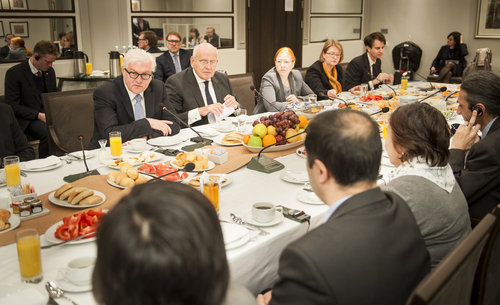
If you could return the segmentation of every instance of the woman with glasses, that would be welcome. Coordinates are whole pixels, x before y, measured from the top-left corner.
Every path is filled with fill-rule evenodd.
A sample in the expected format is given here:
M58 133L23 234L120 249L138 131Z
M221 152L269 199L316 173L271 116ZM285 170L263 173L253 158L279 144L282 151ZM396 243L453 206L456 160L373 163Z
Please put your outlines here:
M343 48L339 41L330 39L324 43L318 62L317 61L310 66L306 72L305 81L318 97L318 100L328 99L328 98L332 99L337 97L338 93L342 92L343 72L342 67L338 65L343 59Z
M287 47L281 47L276 53L274 59L275 63L275 67L271 68L263 77L261 81L260 95L256 106L254 110L254 114L266 112L274 112L284 110L289 103L294 103L303 99L303 97L314 93L304 81L299 70L293 70L295 63L295 56L292 50Z

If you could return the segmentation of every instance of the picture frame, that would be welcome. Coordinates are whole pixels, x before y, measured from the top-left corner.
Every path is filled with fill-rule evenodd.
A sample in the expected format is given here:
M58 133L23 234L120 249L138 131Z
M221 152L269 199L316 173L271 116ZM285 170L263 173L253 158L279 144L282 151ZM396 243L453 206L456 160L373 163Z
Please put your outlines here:
M23 37L24 38L29 37L29 26L28 22L11 22L9 23L10 27L10 32L15 36Z
M5 33L3 25L3 21L0 21L0 37L4 37L5 35Z
M141 11L141 5L140 1L134 0L132 0L131 3L131 7L132 11Z
M10 11L11 10L28 10L28 0L9 0Z
M475 38L481 38L500 39L500 3L495 3L498 1L492 0L478 0L478 5L476 21L476 25Z

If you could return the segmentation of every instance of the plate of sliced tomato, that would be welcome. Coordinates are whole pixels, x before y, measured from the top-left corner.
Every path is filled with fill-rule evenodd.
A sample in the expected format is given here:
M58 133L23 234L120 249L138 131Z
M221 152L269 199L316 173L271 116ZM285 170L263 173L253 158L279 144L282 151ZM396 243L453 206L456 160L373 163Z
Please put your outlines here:
M362 96L358 99L362 102L366 102L382 100L383 98L383 96L381 95L377 95L369 94L365 96Z
M144 164L139 167L138 170L141 171L152 174L156 175L158 177L178 170L178 168L161 163L155 164L144 163ZM171 175L168 175L162 178L162 179L170 181L175 181L173 182L182 181L190 176L189 175L189 174L185 172L178 172Z
M108 210L102 210L102 208L96 208L84 211L65 217L60 221L49 227L45 233L45 238L48 242L53 244L58 243L75 238L82 235L96 231L100 221L106 214ZM95 240L95 235L89 235L91 236L75 241L70 242L67 244L75 244L86 243Z

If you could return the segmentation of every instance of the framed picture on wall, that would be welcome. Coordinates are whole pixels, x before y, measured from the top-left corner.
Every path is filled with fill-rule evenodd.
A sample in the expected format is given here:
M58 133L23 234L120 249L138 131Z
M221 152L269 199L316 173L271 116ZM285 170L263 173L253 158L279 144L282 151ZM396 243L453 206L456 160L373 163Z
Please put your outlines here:
M27 0L9 0L10 9L13 10L28 10L28 5Z
M3 24L3 21L0 21L0 37L4 37L5 35Z
M131 3L132 12L133 11L141 11L141 5L140 1L134 0L132 0Z
M478 0L478 9L477 14L476 27L475 38L500 38L500 1L490 0Z
M10 22L10 31L14 36L25 37L29 37L29 29L28 22Z

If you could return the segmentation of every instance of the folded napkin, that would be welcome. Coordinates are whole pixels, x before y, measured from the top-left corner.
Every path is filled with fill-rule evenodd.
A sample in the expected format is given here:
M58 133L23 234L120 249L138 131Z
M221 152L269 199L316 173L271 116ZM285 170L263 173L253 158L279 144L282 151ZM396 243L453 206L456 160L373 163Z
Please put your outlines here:
M14 289L15 290L7 295L0 299L0 305L10 305L14 304L33 305L46 305L48 298L48 296L44 295L41 291L34 287L18 290Z
M213 137L219 135L220 133L213 128L205 128L207 129L200 130L196 129L202 136L209 137Z
M59 158L55 156L49 156L49 157L42 159L38 159L25 162L22 163L25 169L31 170L43 168L55 165L61 162Z
M221 114L219 115L215 115L215 118L216 122L220 121L229 116L235 112L235 109L233 107L229 107L223 106L223 110Z
M247 229L242 226L236 224L230 223L221 223L222 232L224 237L225 244L227 245L239 240L249 234L249 233L248 229Z

